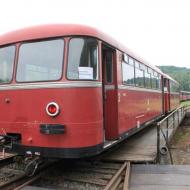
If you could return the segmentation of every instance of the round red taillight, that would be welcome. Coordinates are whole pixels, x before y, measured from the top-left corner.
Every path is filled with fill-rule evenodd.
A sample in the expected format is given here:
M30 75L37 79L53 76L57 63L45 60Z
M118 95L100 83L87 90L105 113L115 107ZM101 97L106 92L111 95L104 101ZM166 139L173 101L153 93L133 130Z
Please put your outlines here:
M54 102L50 102L46 107L46 113L50 116L55 116L59 114L59 108L58 104Z

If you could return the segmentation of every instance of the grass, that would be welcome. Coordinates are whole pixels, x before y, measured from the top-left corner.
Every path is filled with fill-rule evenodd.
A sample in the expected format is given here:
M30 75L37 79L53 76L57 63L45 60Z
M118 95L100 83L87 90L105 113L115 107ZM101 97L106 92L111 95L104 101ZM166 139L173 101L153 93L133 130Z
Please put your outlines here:
M184 106L190 106L190 100L186 101L181 102L181 104L179 105Z

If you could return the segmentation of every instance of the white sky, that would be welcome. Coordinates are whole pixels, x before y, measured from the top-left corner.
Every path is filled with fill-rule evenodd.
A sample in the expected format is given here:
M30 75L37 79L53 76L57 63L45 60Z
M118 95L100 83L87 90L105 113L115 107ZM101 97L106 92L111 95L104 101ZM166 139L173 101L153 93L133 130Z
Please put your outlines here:
M91 25L107 33L123 43L125 45L153 65L172 65L190 68L190 0L6 0L2 0L0 6L0 35L9 31L27 26L51 23L73 23Z

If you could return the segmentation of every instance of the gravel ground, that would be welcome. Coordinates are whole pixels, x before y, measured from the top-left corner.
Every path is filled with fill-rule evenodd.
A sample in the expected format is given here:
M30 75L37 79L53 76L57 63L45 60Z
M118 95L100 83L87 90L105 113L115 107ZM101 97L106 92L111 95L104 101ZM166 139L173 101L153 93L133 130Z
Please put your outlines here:
M176 132L173 139L171 143L171 149L172 155L174 162L174 164L190 164L190 118L185 118L185 119L181 125Z

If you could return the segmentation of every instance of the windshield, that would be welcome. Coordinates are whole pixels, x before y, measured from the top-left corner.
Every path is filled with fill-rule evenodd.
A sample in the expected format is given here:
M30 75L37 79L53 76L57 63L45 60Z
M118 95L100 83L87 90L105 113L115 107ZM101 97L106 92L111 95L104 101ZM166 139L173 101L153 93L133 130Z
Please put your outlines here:
M54 40L50 40L37 42L27 43L22 44L19 50L19 54L16 79L19 82L27 82L48 81L53 81L58 80L61 78L62 74L63 58L64 52L64 40L62 39L58 39Z
M12 80L13 70L14 61L15 53L15 46L8 46L6 47L0 48L0 83L8 83Z

